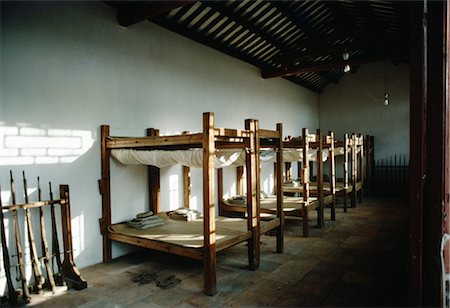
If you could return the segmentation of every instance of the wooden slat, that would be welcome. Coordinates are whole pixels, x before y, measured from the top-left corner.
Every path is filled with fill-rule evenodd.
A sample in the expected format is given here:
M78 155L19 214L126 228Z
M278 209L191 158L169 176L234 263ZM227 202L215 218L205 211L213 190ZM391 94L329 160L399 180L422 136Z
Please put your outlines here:
M280 136L278 131L263 129L259 129L259 137L262 138L280 138L283 136Z
M30 203L18 204L2 206L1 205L0 209L5 210L11 211L19 209L28 209L44 207L49 205L56 204L61 204L61 205L65 204L65 200L50 200L46 201L39 201Z

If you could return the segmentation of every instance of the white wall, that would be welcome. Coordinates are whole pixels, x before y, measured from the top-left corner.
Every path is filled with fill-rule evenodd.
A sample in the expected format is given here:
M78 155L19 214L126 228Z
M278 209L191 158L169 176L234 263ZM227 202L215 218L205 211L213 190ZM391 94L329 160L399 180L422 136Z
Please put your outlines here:
M125 28L117 25L115 9L101 3L18 3L2 4L1 33L1 96L0 181L3 190L2 197L4 205L10 201L8 171L12 169L16 177L17 191L21 192L20 171L26 170L31 188L36 188L35 179L39 175L43 184L43 195L48 196L47 182L70 184L71 189L73 233L76 262L79 268L101 262L102 251L98 220L101 216L101 202L97 182L100 177L99 125L110 124L112 135L143 136L147 127L157 127L164 133L180 132L185 130L200 131L202 123L201 112L215 111L217 127L243 128L245 118L259 118L261 128L274 128L277 122L283 122L286 134L298 134L304 126L314 129L318 127L318 95L283 79L261 79L257 68L232 58L173 33L147 21ZM113 222L128 219L148 204L146 167L126 167L112 163L112 180ZM179 166L162 170L163 205L182 199ZM193 204L201 205L201 185L199 173L194 172ZM124 252L123 247L114 244L114 257ZM18 201L24 200L19 193ZM227 177L234 180L234 174Z
M396 65L387 64L387 90L390 102L388 106L384 106L384 78L385 66L384 61L360 66L355 74L350 74L343 76L338 84L328 85L320 96L320 126L323 131L333 130L337 138L341 139L345 133L359 133L373 135L375 142L375 159L387 159L392 155L399 154L409 156L409 66L405 64Z

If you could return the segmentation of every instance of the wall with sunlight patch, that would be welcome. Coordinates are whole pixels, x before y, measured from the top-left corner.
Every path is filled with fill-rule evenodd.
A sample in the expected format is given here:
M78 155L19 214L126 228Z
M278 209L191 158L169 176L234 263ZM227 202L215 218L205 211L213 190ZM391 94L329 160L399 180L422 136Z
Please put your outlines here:
M101 2L10 2L1 4L1 91L0 114L0 180L3 203L10 203L8 171L12 170L16 178L18 202L22 202L21 171L26 170L30 189L36 189L36 177L41 176L43 197L48 198L48 181L52 181L55 192L59 183L69 184L72 198L72 217L75 261L80 268L102 261L102 251L98 220L101 216L101 201L97 181L100 177L99 125L110 124L112 135L143 136L147 127L156 127L164 134L186 131L201 131L203 111L215 111L217 127L243 128L246 117L259 119L261 128L275 128L276 122L283 122L286 135L299 135L302 127L318 128L318 95L283 79L263 80L257 68L198 44L147 21L125 28L118 26L115 9ZM138 212L146 209L148 201L146 168L141 166L123 166L113 160L111 168L112 184L113 223L131 218ZM181 167L175 166L161 170L162 205L164 209L175 209L183 201ZM194 208L202 209L201 171L193 170L191 203ZM229 196L235 192L234 174L231 170L226 176L225 191ZM273 182L272 166L268 166L261 182L268 191ZM113 249L114 257L127 252L129 248L115 243ZM30 192L30 200L37 200L36 192Z

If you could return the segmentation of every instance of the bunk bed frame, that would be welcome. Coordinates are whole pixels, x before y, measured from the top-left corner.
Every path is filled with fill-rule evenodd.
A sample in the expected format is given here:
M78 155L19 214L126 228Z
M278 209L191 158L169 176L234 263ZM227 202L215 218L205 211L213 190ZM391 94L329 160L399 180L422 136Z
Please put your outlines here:
M351 137L352 149L352 184L353 188L351 193L352 193L351 197L352 207L356 207L356 199L360 204L362 201L362 195L364 184L364 140L363 135L359 134L355 134L353 133Z
M343 197L344 212L347 212L348 206L348 194L353 191L353 182L349 183L349 160L352 167L354 164L352 161L352 140L346 133L343 140L335 140L335 149L342 149L341 155L338 150L336 152L336 156L343 156L344 160L342 165L343 169L343 175L342 180L338 179L336 181L336 197ZM353 207L353 198L351 204ZM350 160L348 159L350 155ZM353 174L353 171L350 173Z
M255 120L256 127L255 144L255 148L257 160L256 167L256 198L258 206L258 222L263 215L263 223L260 228L260 234L264 234L272 230L276 230L277 242L276 252L282 253L284 249L283 244L284 220L283 201L283 192L282 177L275 176L275 198L261 200L260 177L260 158L259 154L261 149L272 149L276 151L275 174L281 174L283 163L283 146L282 137L283 135L281 123L277 124L277 130L259 129L259 120ZM218 193L219 211L220 215L231 217L243 217L247 216L247 209L243 206L232 204L223 199L223 170L218 168ZM236 173L237 195L243 195L243 185L244 181L248 184L249 178L244 179L244 169L241 167L236 167Z
M257 195L257 169L258 155L256 155L254 137L256 133L255 120L245 120L245 130L238 130L219 128L214 127L214 113L203 113L203 131L199 133L186 133L181 135L159 136L159 131L154 129L147 129L147 137L112 137L109 133L109 126L105 125L101 126L101 162L102 176L99 182L100 192L102 196L102 218L100 218L100 227L103 238L103 261L109 263L112 259L111 248L113 240L119 242L170 253L203 261L204 273L204 294L213 296L216 292L216 253L244 241L248 241L248 249L249 269L256 270L259 266L260 259L259 242L259 221ZM203 217L201 225L194 235L200 239L196 245L192 245L170 240L170 236L166 238L144 236L138 232L114 232L111 217L111 198L110 165L111 151L115 149L154 150L182 150L201 149L203 153ZM241 225L239 230L228 228L223 220L215 217L214 184L214 154L217 149L231 149L246 149L246 171L249 178L247 186L247 207L248 215L246 220L241 219L231 220ZM159 167L149 166L150 209L155 213L160 213L160 206L159 193L160 188L159 177ZM161 235L177 223L178 234L183 231L183 226L191 226L189 222L172 221L166 225L148 229L149 233L155 232Z

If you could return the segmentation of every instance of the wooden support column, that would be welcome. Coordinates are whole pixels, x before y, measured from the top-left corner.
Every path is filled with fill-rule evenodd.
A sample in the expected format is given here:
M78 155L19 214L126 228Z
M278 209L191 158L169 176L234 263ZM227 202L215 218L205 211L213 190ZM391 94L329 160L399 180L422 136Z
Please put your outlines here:
M255 270L259 268L260 258L260 247L259 243L260 239L260 217L259 213L260 195L259 163L259 124L257 120L251 120L247 119L245 122L245 129L250 131L250 137L247 144L248 150L246 153L246 176L247 182L247 228L252 232L252 236L248 241L248 250L249 266L251 270Z
M147 166L148 174L149 196L149 209L155 214L160 212L160 168L153 166ZM149 128L147 130L147 136L159 136L159 129Z
M303 204L302 208L303 214L303 236L308 238L309 234L309 229L308 222L309 218L308 216L309 194L309 184L310 180L309 169L309 161L308 157L309 147L309 139L308 135L309 133L307 128L302 128L302 138L303 143L302 146L303 151L302 166L303 166L302 171L302 178L303 188L302 192L303 200Z
M356 207L356 195L357 191L356 187L356 183L357 177L356 179L357 173L356 175L357 169L356 165L357 163L357 155L356 150L357 152L356 140L356 136L353 132L351 138L351 183L353 187L351 194L351 207Z
M221 205L222 204L223 194L223 168L219 168L218 170L217 168L217 186L218 184L217 190L218 194L217 199L218 204L219 216L223 216L224 214L224 212Z
M349 144L349 138L348 134L344 134L344 160L343 167L344 195L344 212L347 212L348 204L348 200L349 180L349 168L348 159L349 154L350 154L348 150Z
M236 193L238 195L243 195L244 193L244 168L243 166L240 166L236 167L236 184L237 182Z
M215 213L214 190L214 156L215 150L214 127L214 113L204 113L203 116L203 197L203 212L204 252L204 256L203 260L204 264L204 294L211 296L216 293L216 242Z
M110 159L111 151L107 148L106 143L108 137L110 133L110 128L106 125L101 125L101 179L99 180L99 184L100 192L102 196L102 217L99 221L100 225L100 231L102 235L103 239L103 262L109 262L112 260L111 241L108 237L107 229L111 224L111 202L110 179Z
M330 178L330 192L332 196L331 213L331 220L335 220L336 219L335 215L336 193L336 186L335 165L335 156L334 137L334 133L330 130L328 134L330 143L329 146L329 166L330 172L329 170Z
M321 229L324 225L324 208L323 175L323 159L322 161L323 153L323 138L321 130L318 129L316 132L316 139L318 143L317 156L316 154L317 171L316 175L317 179L317 195L319 204L318 217L318 225Z
M190 198L191 190L190 171L190 167L184 166L182 166L183 180L183 193L184 207L189 208L190 208ZM221 198L221 196L219 193L219 198Z
M277 217L279 218L280 224L277 230L277 253L283 253L284 249L284 228L285 220L283 206L283 186L282 177L278 175L277 180L276 190L277 200ZM276 173L281 175L282 171L281 167L283 164L283 142L282 138L283 134L282 124L278 122L277 126L277 130L280 136L279 141L277 155L276 160L277 160L276 164L277 168Z
M363 165L364 159L364 152L365 148L364 147L363 136L359 133L358 138L360 147L358 163L357 165L358 167L358 179L361 183L361 187L359 191L358 192L358 202L362 204L362 200L363 190L365 185L364 180L364 163Z
M65 201L61 206L62 230L63 234L64 260L62 265L63 271L63 275L67 284L69 288L73 288L77 290L83 289L87 287L87 282L81 276L81 274L75 265L73 255L73 247L72 240L71 223L70 204L69 185L60 185L60 199Z

